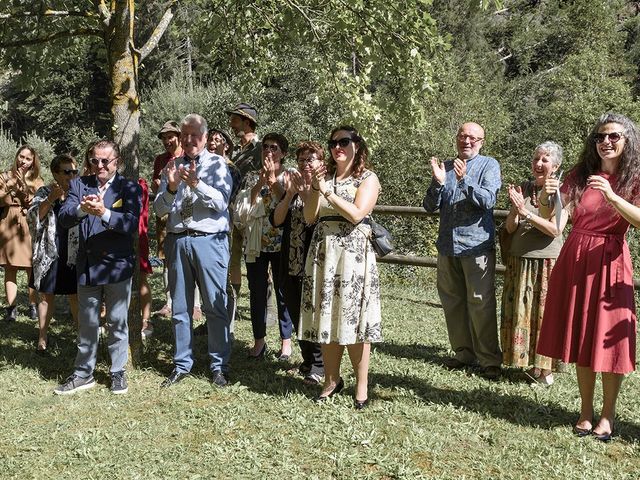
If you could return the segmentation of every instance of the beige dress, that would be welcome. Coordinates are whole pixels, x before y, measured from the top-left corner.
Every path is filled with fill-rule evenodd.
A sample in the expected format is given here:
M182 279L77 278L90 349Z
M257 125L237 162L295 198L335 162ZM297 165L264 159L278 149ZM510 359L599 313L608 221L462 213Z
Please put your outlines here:
M35 190L44 184L39 178L34 189L30 189L24 185L19 184L9 187L5 183L15 177L12 171L0 173L0 265L6 265L23 268L32 267L32 242L26 216L28 208Z
M320 197L319 217L307 256L303 278L299 339L320 343L336 343L344 345L382 341L380 299L380 284L375 255L369 239L371 229L368 224L354 225L339 214L324 198ZM374 172L365 171L359 179L351 177L339 182L329 181L328 186L335 194L348 201L354 202L358 186Z

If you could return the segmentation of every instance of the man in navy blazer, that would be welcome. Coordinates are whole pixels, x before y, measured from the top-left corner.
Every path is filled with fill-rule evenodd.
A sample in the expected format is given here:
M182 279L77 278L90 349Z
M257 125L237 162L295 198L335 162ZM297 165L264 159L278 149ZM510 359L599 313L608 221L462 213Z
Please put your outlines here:
M112 141L102 140L94 144L90 152L91 175L72 180L69 192L59 214L59 220L64 229L80 224L79 246L76 266L78 279L79 329L78 350L74 366L74 372L53 392L60 395L69 394L96 386L93 374L97 357L100 312L103 299L106 306L108 334L108 348L111 359L111 391L116 394L125 394L128 388L124 369L128 359L128 310L131 293L131 283L135 265L134 239L137 231L141 206L141 189L138 183L125 178L116 171L120 162L119 146Z

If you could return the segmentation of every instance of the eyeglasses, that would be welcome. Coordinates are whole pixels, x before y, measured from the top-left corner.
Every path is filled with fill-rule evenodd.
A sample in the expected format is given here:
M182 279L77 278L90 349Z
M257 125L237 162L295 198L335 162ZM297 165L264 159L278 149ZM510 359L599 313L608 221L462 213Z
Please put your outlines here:
M345 148L354 140L350 137L344 137L337 140L329 140L328 143L329 149L335 149L338 145L342 148Z
M318 158L314 155L307 157L299 157L296 161L300 164L307 165L313 163Z
M465 134L458 134L456 138L460 141L464 141L468 140L471 144L475 144L479 142L484 140L485 139L481 137L477 137Z
M610 143L614 144L618 142L625 135L621 132L612 132L610 133L598 133L594 134L594 139L596 144L604 143L608 137Z
M276 152L280 149L279 148L278 144L264 144L263 142L262 146L264 151L270 151L275 153Z
M63 169L59 172L62 173L69 176L76 175L77 175L79 171L78 169Z
M97 166L101 165L106 167L107 165L115 160L119 157L115 157L111 159L96 158L92 158L89 160L92 165Z

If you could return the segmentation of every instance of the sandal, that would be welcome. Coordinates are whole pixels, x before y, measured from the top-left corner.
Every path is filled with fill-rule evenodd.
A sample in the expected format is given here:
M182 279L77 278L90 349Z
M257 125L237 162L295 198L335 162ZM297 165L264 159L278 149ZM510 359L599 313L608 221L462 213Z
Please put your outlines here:
M309 373L308 375L304 377L303 382L304 384L309 385L319 385L323 377L318 374L314 373Z

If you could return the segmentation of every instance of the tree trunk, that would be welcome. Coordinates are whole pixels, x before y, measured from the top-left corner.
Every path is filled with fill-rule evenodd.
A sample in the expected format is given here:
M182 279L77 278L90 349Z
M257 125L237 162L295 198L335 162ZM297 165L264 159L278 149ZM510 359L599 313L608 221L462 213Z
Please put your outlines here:
M133 0L116 0L116 6L109 26L110 30L105 37L109 61L111 85L111 110L113 118L112 137L119 146L124 167L124 175L137 182L139 177L138 162L138 147L140 128L140 114L137 84L137 61L133 38L134 16L135 5ZM132 291L128 323L129 329L130 361L134 368L140 365L143 348L141 334L142 325L139 292L139 261L136 261L135 271L132 281ZM138 234L134 239L136 258L138 257Z

